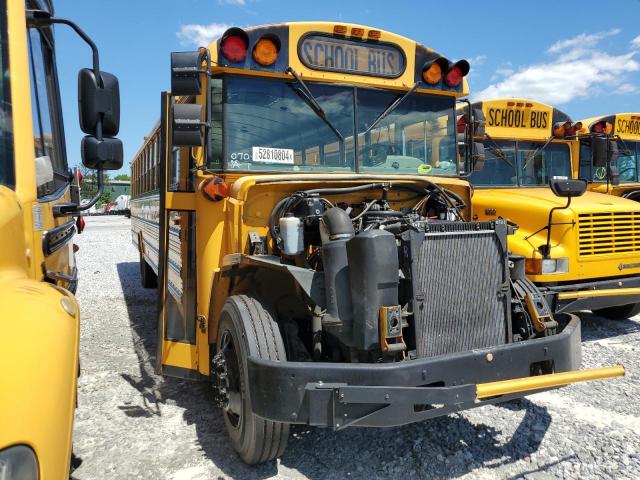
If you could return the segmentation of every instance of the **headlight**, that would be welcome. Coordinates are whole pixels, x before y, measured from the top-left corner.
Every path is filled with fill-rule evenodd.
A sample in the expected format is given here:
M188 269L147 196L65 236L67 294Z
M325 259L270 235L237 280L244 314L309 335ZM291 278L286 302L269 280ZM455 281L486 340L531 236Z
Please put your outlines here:
M552 274L567 273L569 269L569 259L567 258L548 259L534 258L527 258L525 262L526 274L532 275L547 274Z
M29 447L22 445L17 445L0 451L0 480L36 480L39 478L37 460L35 454Z

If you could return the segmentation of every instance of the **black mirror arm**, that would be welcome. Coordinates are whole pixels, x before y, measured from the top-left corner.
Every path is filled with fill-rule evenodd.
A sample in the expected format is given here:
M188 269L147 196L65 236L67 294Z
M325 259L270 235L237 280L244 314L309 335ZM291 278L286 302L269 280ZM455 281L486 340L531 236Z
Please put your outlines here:
M53 24L63 24L70 27L89 45L92 50L93 60L93 67L94 73L101 87L103 86L100 74L99 61L99 53L95 44L89 36L76 24L70 20L62 18L51 17L49 12L41 10L26 10L27 25L30 27L39 28L47 27Z
M64 216L76 216L89 209L97 203L97 202L102 196L104 192L104 169L96 169L98 191L86 205L79 205L71 203L53 205L53 212L55 217Z
M551 228L553 224L552 219L554 211L559 210L567 209L571 203L572 197L570 194L567 198L567 204L563 206L555 207L552 208L549 213L548 222L547 226L545 227L547 231L547 238L546 243L541 249L544 258L546 259L550 258Z

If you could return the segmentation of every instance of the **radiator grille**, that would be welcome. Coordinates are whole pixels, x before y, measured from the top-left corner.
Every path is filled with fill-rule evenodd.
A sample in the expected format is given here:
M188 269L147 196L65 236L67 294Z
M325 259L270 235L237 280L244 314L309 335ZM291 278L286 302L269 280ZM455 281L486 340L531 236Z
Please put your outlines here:
M416 300L415 305L417 356L426 357L493 346L505 343L507 338L506 310L510 296L501 294L505 273L505 254L496 231L485 231L425 234L425 239L421 246L414 276Z
M579 256L607 255L627 253L640 251L640 212L607 212L605 213L591 213L579 214L578 222L579 242Z

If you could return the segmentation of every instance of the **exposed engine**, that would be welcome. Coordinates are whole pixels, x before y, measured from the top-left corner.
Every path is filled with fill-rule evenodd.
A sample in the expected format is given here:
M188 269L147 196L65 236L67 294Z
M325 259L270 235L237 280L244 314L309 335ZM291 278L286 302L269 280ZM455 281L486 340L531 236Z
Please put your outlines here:
M304 348L317 360L369 362L401 360L483 348L553 333L555 325L548 306L537 289L521 274L523 259L509 257L506 245L508 229L506 222L466 222L460 214L465 205L459 195L430 183L426 189L406 184L377 183L345 188L332 188L301 191L284 198L276 205L270 216L270 232L276 253L287 263L312 270L322 277L324 305L307 305L312 316L312 330ZM403 192L402 199L390 201L388 193L394 189ZM346 198L358 198L350 203Z

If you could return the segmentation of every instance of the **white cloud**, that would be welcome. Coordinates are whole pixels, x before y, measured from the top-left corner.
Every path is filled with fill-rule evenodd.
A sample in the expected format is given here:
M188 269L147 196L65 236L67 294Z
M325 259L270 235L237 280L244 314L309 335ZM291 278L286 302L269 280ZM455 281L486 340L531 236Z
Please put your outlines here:
M486 61L488 56L484 55L478 55L468 59L469 64L470 63L472 70L474 66L478 66L483 65Z
M640 35L639 35L630 42L633 49L634 48L640 49Z
M185 46L208 46L210 42L223 34L230 26L230 25L218 23L212 23L207 25L193 24L182 25L176 34L179 39L181 44Z
M246 5L246 0L218 0L219 5L225 5L242 6Z
M622 94L629 94L637 92L638 88L634 85L629 83L623 83L616 89L615 93Z
M617 35L622 31L616 28L605 32L598 32L591 34L586 34L584 33L570 39L561 40L553 44L547 51L547 53L560 55L560 59L571 60L587 54L602 40L607 37Z
M557 58L550 61L521 67L516 71L503 68L496 72L501 79L479 92L474 99L513 97L532 98L555 105L569 102L575 98L588 96L601 91L623 93L629 93L632 86L626 80L626 74L640 70L640 64L635 58L636 52L629 52L617 55L607 53L601 48L597 48L599 42L606 37L618 34L619 30L615 29L610 31L591 34L581 34L576 37L556 42L546 51Z

